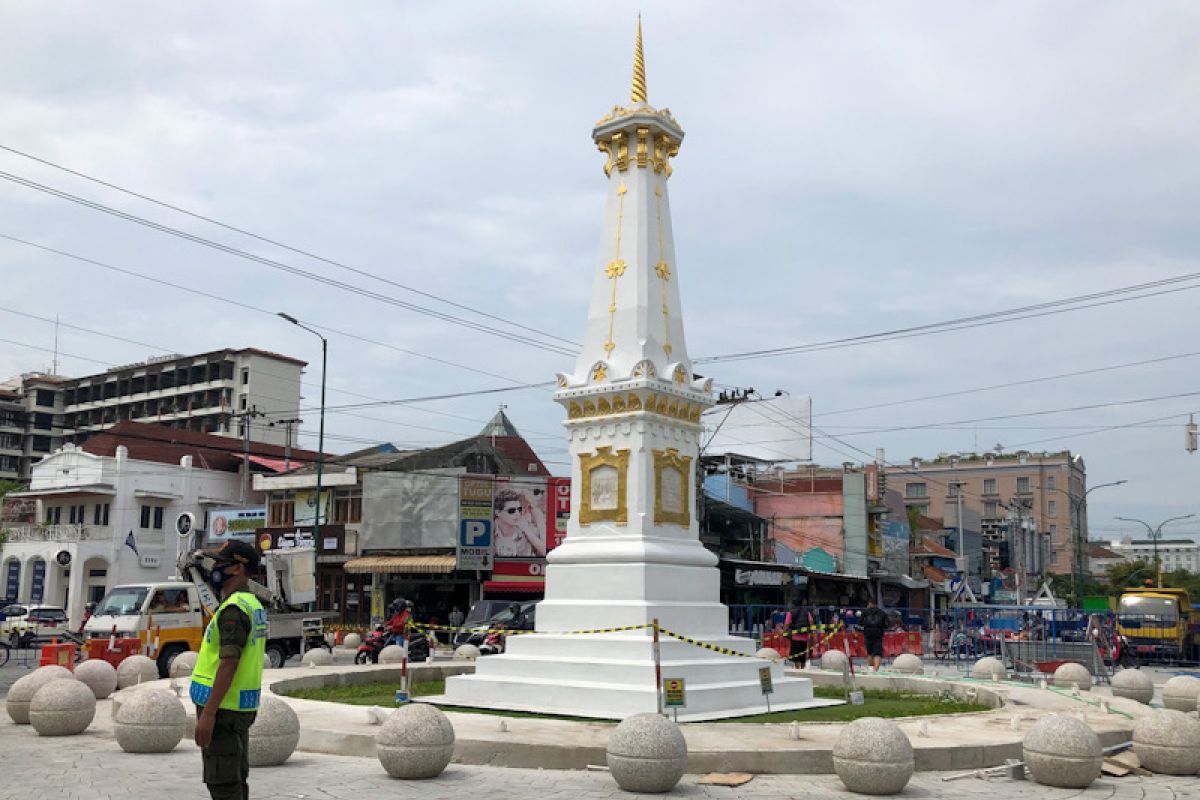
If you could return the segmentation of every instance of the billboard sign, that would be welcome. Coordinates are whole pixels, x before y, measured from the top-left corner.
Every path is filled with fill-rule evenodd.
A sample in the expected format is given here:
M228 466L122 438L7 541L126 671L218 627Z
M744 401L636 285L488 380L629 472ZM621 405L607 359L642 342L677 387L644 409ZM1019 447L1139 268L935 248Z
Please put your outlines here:
M46 562L40 558L33 562L33 567L30 600L31 603L40 603L43 601L46 567Z
M208 521L206 537L208 542L218 542L230 539L237 539L245 541L254 541L259 530L266 527L266 507L259 506L243 508L223 508L213 509L208 512Z
M316 524L317 512L317 500L315 490L303 490L295 492L294 524L298 526L311 526ZM333 496L333 490L322 490L320 508L320 524L324 525L330 518L330 512Z
M13 558L7 562L6 585L5 598L9 601L13 601L17 600L19 589L19 583L21 564L17 559Z
M705 455L738 455L774 462L808 462L812 458L811 397L780 396L742 402L724 407L710 418L705 418L706 436L711 438L705 449Z
M566 538L571 511L571 478L548 478L547 484L550 501L552 505L552 513L547 516L548 531L547 540L547 550L551 550L563 543Z
M547 480L543 478L518 478L502 477L496 479L493 503L493 518L492 533L494 555L499 558L542 558L557 536L557 506L549 504Z
M493 540L492 523L493 501L493 480L489 478L464 477L459 480L459 526L456 547L456 569L489 570L493 568Z

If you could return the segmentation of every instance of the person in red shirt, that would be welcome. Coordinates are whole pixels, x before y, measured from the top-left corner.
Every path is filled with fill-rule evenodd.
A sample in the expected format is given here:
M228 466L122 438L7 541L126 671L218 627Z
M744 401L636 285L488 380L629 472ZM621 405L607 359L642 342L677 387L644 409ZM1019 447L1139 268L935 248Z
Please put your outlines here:
M408 623L412 618L412 605L411 601L398 600L393 603L392 614L389 619L389 626L391 637L389 643L404 646Z

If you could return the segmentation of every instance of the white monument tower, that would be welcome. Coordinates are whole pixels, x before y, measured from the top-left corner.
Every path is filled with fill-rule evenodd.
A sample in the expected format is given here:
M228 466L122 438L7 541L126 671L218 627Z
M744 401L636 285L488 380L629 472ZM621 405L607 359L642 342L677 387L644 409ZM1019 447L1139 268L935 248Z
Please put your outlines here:
M700 543L694 497L702 412L712 405L711 381L695 378L685 343L667 187L684 132L667 109L658 110L648 104L640 24L639 20L630 105L616 107L598 122L591 135L606 158L607 206L583 348L572 374L559 375L555 399L566 408L572 467L572 514L565 542L548 555L545 600L536 607L536 635L508 637L506 654L479 659L475 675L448 678L442 703L607 718L657 710L659 698L651 625L719 647L708 650L663 634L660 646L661 678L685 680L687 706L679 711L679 719L705 719L765 711L759 671L768 662L719 651L753 654L754 642L728 634L728 609L719 602L718 558ZM814 705L809 679L783 677L781 665L775 664L770 706L776 710ZM584 634L568 632L646 626L612 633Z

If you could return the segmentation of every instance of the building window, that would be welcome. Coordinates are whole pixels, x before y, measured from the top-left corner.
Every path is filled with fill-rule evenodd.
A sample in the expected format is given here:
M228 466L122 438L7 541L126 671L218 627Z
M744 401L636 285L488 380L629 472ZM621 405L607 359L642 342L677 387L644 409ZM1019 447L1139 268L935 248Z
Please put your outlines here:
M142 505L140 508L140 528L147 529L150 527L151 513L151 506L147 505Z
M86 505L80 504L81 505L70 506L69 519L70 524L84 524L86 519Z
M247 408L247 398L244 394L240 399L240 410L245 411Z
M153 510L153 528L161 530L163 528L164 508L160 506L156 506Z
M250 376L250 370L247 366L241 370L241 383L243 386L248 385Z
M61 523L61 512L62 508L59 506L47 506L45 510L45 524L51 524L56 525Z
M905 497L909 499L918 499L927 497L927 485L924 483L907 483L905 487Z
M1057 485L1056 476L1052 475L1047 476L1047 490L1057 490Z
M273 500L269 506L268 523L270 527L286 527L294 525L294 512L295 504L292 499L285 499L281 500Z
M986 495L992 495L997 494L997 482L995 478L989 478L984 480L983 485L983 493Z
M335 497L334 520L335 524L357 523L361 521L362 513L362 496L358 493L351 495Z
M998 517L998 503L995 501L985 501L984 506L983 517L987 519L994 519Z
M1026 494L1030 492L1030 477L1018 477L1016 484L1016 492L1019 494Z
M53 391L45 390L37 390L36 395L36 405L43 407L54 407L55 403L55 395Z
M960 494L962 483L957 481L952 481L947 484L949 497L956 498Z
M1048 502L1048 515L1052 517L1057 517L1057 502L1052 500Z
M109 523L109 514L110 504L98 504L93 507L93 524L99 526L107 526Z
M1049 533L1052 539L1057 536L1057 524L1049 524Z

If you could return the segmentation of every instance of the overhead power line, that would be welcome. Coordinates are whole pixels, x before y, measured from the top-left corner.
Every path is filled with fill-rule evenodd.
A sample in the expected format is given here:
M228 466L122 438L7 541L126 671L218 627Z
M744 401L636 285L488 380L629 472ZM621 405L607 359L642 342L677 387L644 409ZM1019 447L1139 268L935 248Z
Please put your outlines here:
M280 248L348 271L459 309L577 347L578 343L545 331L513 321L385 277L285 243L189 210L82 172L0 143L0 149L105 187L216 226Z
M472 330L560 355L575 356L576 348L546 342L436 310L300 268L150 220L11 173L0 171L0 178L37 191L197 244L217 250L286 273Z

